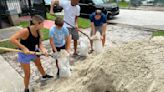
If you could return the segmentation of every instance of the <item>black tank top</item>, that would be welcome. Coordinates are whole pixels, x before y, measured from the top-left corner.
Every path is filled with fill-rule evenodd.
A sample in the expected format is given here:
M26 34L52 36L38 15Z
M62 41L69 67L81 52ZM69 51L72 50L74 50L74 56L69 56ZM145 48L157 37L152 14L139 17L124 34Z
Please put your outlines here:
M26 40L22 40L21 38L20 43L25 46L31 51L35 51L37 44L39 48L39 46L40 36L37 30L38 37L34 37L31 32L30 29L30 27L27 27L28 31L29 31L29 35L27 39Z

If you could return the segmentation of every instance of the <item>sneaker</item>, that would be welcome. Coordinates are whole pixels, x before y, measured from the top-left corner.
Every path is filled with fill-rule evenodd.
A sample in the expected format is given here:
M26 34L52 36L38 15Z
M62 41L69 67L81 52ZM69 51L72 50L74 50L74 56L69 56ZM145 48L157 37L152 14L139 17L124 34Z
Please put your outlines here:
M24 92L30 92L29 89L25 89Z
M56 79L59 79L60 78L59 74L56 74Z
M41 80L44 81L48 79L50 79L54 77L50 75L45 74L47 75L43 76L42 76Z
M56 74L56 78L59 79L60 78L59 73L59 69Z

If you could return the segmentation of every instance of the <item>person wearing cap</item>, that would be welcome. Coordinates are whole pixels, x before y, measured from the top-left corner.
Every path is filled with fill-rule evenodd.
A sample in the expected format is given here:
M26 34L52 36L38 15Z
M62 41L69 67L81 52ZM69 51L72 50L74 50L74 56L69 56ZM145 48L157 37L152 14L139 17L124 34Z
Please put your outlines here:
M104 13L103 14L101 10L97 10L90 15L91 27L91 36L95 35L97 31L99 31L101 35L102 43L103 47L105 45L106 37L106 31L107 21L107 17ZM91 49L90 53L92 53L93 49L93 43L91 40Z

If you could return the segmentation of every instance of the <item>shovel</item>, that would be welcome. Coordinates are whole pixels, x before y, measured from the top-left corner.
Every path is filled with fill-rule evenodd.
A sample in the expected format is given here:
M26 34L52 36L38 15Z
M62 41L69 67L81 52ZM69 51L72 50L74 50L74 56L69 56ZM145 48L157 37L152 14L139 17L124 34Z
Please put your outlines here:
M78 29L76 30L78 31L84 35L91 41L93 40L85 33ZM65 21L64 22L73 28L76 29L74 26Z
M20 52L25 53L21 50L15 49L3 47L0 47L0 50L7 51L16 52ZM41 52L30 51L30 52L26 54L30 54L39 55L37 56L46 55ZM55 57L57 57L57 54L48 54L48 56Z

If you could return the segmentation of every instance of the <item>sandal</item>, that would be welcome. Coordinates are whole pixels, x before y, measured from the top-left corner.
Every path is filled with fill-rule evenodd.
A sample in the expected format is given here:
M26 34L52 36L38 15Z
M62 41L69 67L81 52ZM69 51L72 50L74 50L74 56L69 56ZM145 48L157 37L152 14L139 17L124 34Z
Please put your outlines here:
M78 56L78 54L77 53L73 53L73 56Z
M93 53L94 50L91 50L87 53L89 54Z

